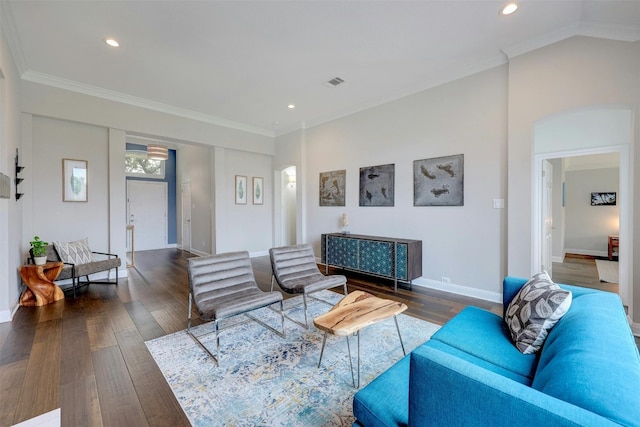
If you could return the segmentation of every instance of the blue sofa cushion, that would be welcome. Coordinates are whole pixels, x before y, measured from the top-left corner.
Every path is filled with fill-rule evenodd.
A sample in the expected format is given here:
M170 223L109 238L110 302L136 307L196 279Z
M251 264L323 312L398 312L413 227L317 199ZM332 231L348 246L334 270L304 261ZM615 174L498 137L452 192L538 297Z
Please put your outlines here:
M640 358L618 294L597 291L574 297L574 303L567 313L550 332L543 347L532 387L542 392L599 414L623 425L640 425Z
M504 320L509 328L511 337L518 350L524 354L532 354L539 350L547 336L548 332L568 310L572 300L570 291L563 290L551 280L546 271L534 275L520 290L507 306L504 315Z
M509 332L501 316L491 312L472 306L468 306L448 322L431 337L431 341L438 341L467 354L504 370L512 372L520 377L532 379L536 368L537 356L533 354L527 355L520 353L512 343Z
M433 348L452 355L478 366L525 385L530 386L533 379L520 374L493 364L456 348L449 346L449 345L437 340L431 340L422 345Z
M408 426L409 378L410 353L356 393L353 400L353 412L359 424L369 427L398 426Z

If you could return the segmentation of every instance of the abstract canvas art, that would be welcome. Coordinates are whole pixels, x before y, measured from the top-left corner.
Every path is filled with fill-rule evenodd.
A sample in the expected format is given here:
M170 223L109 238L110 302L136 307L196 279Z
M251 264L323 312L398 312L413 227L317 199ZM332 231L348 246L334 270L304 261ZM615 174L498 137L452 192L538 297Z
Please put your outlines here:
M394 189L395 167L394 163L385 165L373 166L360 168L360 183L359 206L394 206Z
M322 172L319 175L319 206L345 206L346 170L336 170L338 171Z
M616 205L617 200L617 196L616 192L591 192L591 206L612 206Z
M414 206L464 206L464 154L450 156L419 160L414 160Z

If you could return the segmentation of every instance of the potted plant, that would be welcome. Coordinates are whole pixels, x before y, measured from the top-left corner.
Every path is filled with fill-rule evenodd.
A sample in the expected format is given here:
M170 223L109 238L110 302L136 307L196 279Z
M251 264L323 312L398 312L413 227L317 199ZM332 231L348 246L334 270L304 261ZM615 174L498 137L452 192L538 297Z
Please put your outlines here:
M34 236L34 239L30 243L32 249L31 251L36 265L42 265L46 263L47 257L46 255L47 251L48 242L42 241L38 236Z

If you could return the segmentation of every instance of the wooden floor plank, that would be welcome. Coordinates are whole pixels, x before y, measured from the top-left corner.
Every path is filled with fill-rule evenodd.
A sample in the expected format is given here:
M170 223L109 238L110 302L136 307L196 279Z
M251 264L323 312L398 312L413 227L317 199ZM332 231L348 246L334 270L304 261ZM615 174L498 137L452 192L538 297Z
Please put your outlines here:
M23 359L18 361L0 366L0 406L3 410L0 410L0 426L10 426L14 424L15 415L15 411L17 407L24 382L27 367L28 363L28 359Z
M101 409L97 391L96 378L92 375L81 377L74 381L67 382L61 385L60 390L61 426L82 426L101 427L103 426Z
M114 333L111 327L109 318L105 315L98 316L90 317L86 320L88 334L90 345L90 350L93 352L103 348L105 348L117 345Z
M60 369L62 326L62 319L56 319L45 322L41 322L36 332L18 404L16 410L14 421L18 423L58 408L59 404Z
M0 350L0 366L10 363L28 358L30 354L38 324L39 317L42 307L31 307L31 309L18 310L13 320L9 326L9 331Z
M99 401L104 426L132 426L141 427L149 425L137 395L119 347L113 346L96 350L92 355Z
M143 409L150 425L171 427L186 426L190 425L180 406L173 396L173 392L166 382L162 373L155 362L138 331L127 330L116 334L126 364Z
M142 303L137 301L133 301L124 304L144 340L148 340L160 337L166 334L160 326Z
M84 310L80 308L72 314L66 315L63 320L61 359L61 385L65 385L68 383L84 382L87 377L94 375L91 353L91 342Z
M186 329L187 323L187 309L182 309L178 310L174 308L168 308L170 309L157 310L151 313L154 318L162 328L165 334L169 334Z

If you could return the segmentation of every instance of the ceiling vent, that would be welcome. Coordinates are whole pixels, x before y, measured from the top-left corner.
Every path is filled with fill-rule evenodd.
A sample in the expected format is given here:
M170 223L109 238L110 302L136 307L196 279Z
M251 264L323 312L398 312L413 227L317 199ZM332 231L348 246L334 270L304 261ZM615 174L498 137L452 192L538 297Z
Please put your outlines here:
M344 83L344 79L343 79L339 77L336 77L330 80L325 83L325 86L330 87L335 87L343 83Z

